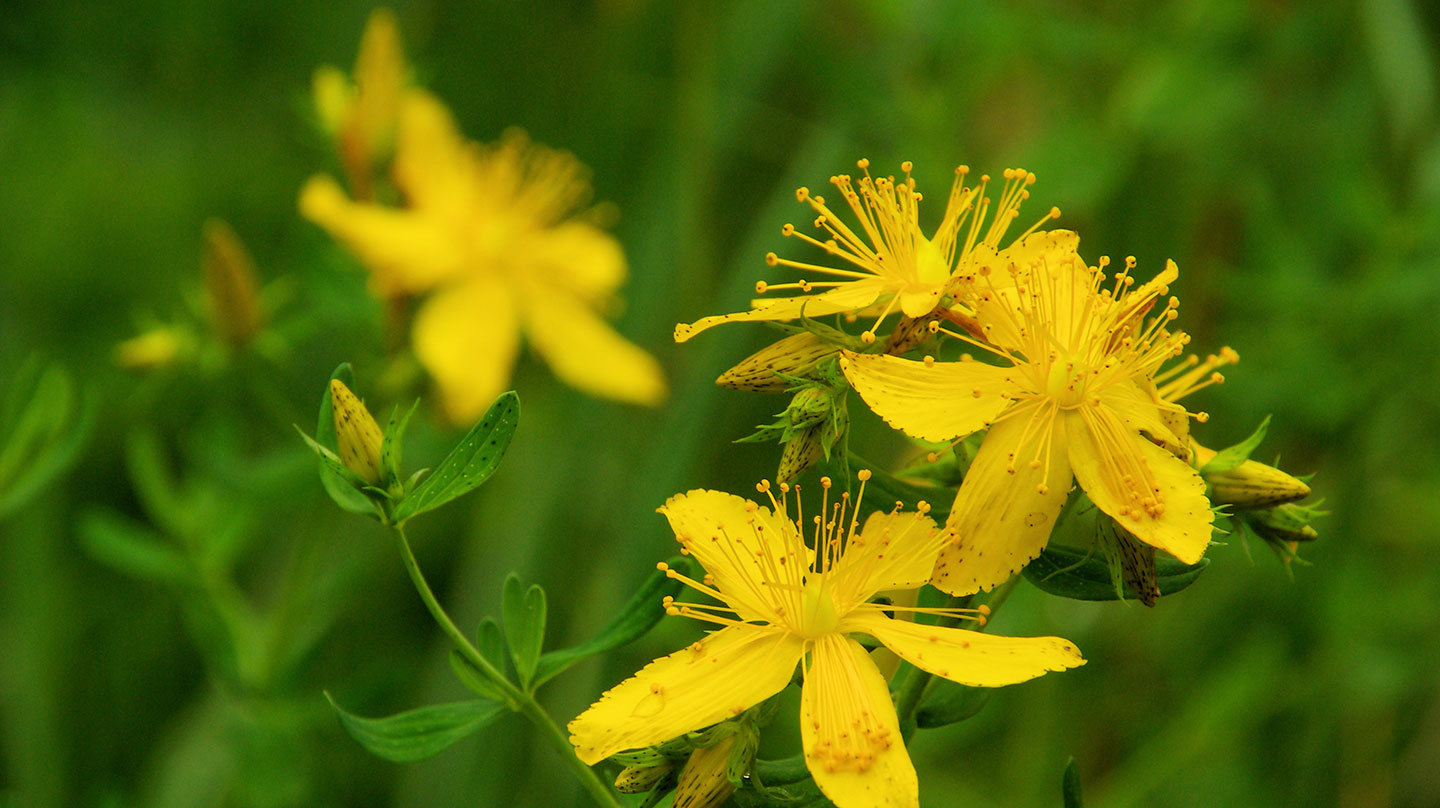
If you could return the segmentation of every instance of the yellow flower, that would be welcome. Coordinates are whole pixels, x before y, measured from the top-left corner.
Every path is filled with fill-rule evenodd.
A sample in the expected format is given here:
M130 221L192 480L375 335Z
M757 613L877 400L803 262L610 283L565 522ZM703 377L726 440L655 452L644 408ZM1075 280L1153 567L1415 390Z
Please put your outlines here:
M856 163L865 175L857 181L844 174L830 179L858 222L858 231L850 227L819 197L803 187L796 191L797 199L813 208L823 241L801 233L791 224L783 225L782 235L803 240L846 262L851 268L837 268L779 258L774 252L765 257L770 266L784 266L835 280L805 280L784 284L756 283L757 293L798 289L800 296L754 300L750 311L702 318L694 323L676 325L675 340L682 343L701 331L724 322L793 319L879 308L879 314L861 338L873 342L879 325L897 308L908 317L924 317L942 304L942 297L964 291L954 282L968 278L967 264L992 259L1036 176L1022 169L1007 169L998 204L984 195L990 177L983 174L975 187L964 186L970 168L958 166L942 220L933 235L926 237L919 224L920 195L910 174L912 163L902 162L903 180L869 175L867 159ZM1074 238L1064 231L1035 234L1040 225L1060 214L1055 208L999 254L1015 250L1028 253L1047 238Z
M337 68L327 65L317 69L312 83L317 112L321 125L335 140L337 149L358 198L372 198L372 166L390 154L394 141L401 100L408 84L408 70L395 16L388 8L376 8L369 16L357 56L353 81Z
M618 752L655 744L736 715L783 690L802 662L801 733L807 766L825 795L839 807L918 805L918 786L884 676L852 634L870 635L918 668L972 686L1001 686L1084 663L1074 645L1058 637L1008 638L893 619L886 612L906 609L867 602L879 590L920 587L929 577L936 555L947 539L923 513L874 513L859 528L858 507L849 510L849 495L822 503L812 546L801 535L802 513L788 511L788 486L781 486L783 497L769 508L720 491L697 490L673 497L662 507L684 551L693 555L708 572L699 582L661 565L669 574L724 605L666 601L667 611L722 626L685 649L655 661L612 690L568 725L579 757L590 765ZM908 609L983 620L983 610Z
M1096 505L1139 539L1188 563L1198 562L1208 545L1213 517L1200 476L1182 457L1187 451L1163 416L1185 410L1154 395L1153 377L1162 364L1182 351L1187 335L1164 328L1177 314L1173 296L1154 317L1145 317L1178 273L1172 261L1155 281L1130 290L1132 258L1114 280L1113 290L1102 289L1104 265L1088 268L1073 250L1056 248L1027 263L1007 267L1013 277L977 295L978 318L989 344L963 334L945 332L995 356L1002 363L913 361L890 356L843 353L841 363L847 377L871 408L898 429L923 440L945 441L990 427L957 494L948 522L956 541L941 554L933 580L938 587L958 595L994 587L1040 554L1074 480Z
M621 337L595 311L609 306L627 271L619 243L584 216L570 215L590 194L585 169L573 156L530 143L522 133L511 131L497 145L485 147L463 141L444 105L426 93L412 91L402 105L394 170L396 183L409 204L404 210L350 200L330 177L313 177L301 192L300 210L354 252L369 268L380 295L429 293L415 316L412 338L416 356L437 383L448 415L458 423L475 418L508 386L522 333L564 382L592 394L648 405L658 404L667 394L660 366L650 355Z

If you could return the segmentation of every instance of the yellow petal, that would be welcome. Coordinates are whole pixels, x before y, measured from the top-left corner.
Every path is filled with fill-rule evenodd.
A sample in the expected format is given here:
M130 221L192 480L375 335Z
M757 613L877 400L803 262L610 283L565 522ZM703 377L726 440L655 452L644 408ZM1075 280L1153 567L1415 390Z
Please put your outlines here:
M801 733L807 767L823 793L839 808L918 808L918 780L902 738L886 682L862 645L837 633L818 637L812 645L810 662L805 674L801 702Z
M524 249L537 266L543 268L554 283L575 294L593 306L608 302L609 297L625 280L627 271L624 253L615 237L586 222L573 220L541 231Z
M479 417L508 386L519 342L518 314L511 292L501 281L491 276L481 275L430 297L422 306L415 317L412 340L416 356L436 382L447 416L456 424L465 424Z
M355 67L356 103L354 109L367 154L374 157L388 147L394 134L398 106L406 80L406 64L396 19L389 9L377 8L370 14L361 42Z
M475 174L473 147L466 144L449 111L437 98L420 89L405 92L400 108L399 130L394 169L397 184L405 194L407 203L413 208L463 225L467 213L475 208L475 195L480 187Z
M984 427L1011 404L1002 394L1019 390L1006 369L977 362L949 362L930 365L887 355L865 355L843 352L840 361L847 378L871 409L894 427L922 440L943 441L970 434Z
M1006 580L1040 554L1071 487L1072 478L1065 450L1067 439L1064 421L1036 410L1036 416L1014 415L994 425L986 436L961 485L947 523L955 535L955 541L941 550L932 581L938 588L959 596L990 589Z
M1086 663L1072 642L1059 637L1002 637L974 631L917 624L888 618L878 610L862 610L852 614L841 625L841 630L864 633L874 637L906 661L933 674L967 685L993 687L1023 682L1051 671L1058 671L1082 665Z
M705 317L691 324L677 324L674 335L675 342L684 342L700 332L726 322L790 320L800 317L802 313L807 317L812 318L837 313L856 311L874 303L884 290L885 282L879 278L855 281L819 294L757 301L751 311Z
M658 511L666 516L680 544L700 562L730 605L737 609L741 620L784 621L777 608L794 599L794 593L773 584L787 585L798 592L810 560L792 524L777 517L770 509L725 492L698 489L670 497Z
M1146 437L1179 457L1188 457L1188 449L1163 418L1157 401L1140 388L1133 380L1124 380L1108 386L1100 393L1101 404L1116 414L1132 433L1145 433Z
M682 650L656 660L625 681L605 693L601 699L568 724L572 742L581 761L592 765L617 752L655 744L731 717L777 693L788 684L803 651L803 641L793 635L766 627L742 625L724 628Z
M582 302L566 293L556 291L542 294L527 294L525 298L525 329L531 345L545 360L557 377L571 386L594 395L647 406L658 406L669 394L663 372L655 358L624 338Z
M905 315L918 318L929 314L937 306L940 295L941 287L937 285L930 288L908 289L900 293L900 307Z
M989 340L995 345L1012 350L1023 348L1026 341L1021 335L1022 329L1036 326L1022 315L1021 294L1016 283L1031 293L1030 285L1039 280L1046 288L1041 292L1046 300L1046 324L1068 347L1073 341L1069 337L1076 324L1076 305L1094 296L1089 293L1089 275L1077 254L1078 236L1070 230L1038 231L1002 250L992 251L982 244L976 245L967 271L980 275L973 287L980 298L976 305L977 316ZM1031 302L1022 307L1033 311L1035 304Z
M384 288L423 291L454 277L464 269L465 253L463 242L443 222L420 214L350 201L335 181L327 176L314 176L305 184L300 195L300 209L302 214L328 231L331 236L351 250L374 274Z
M1194 469L1167 451L1128 430L1118 416L1103 407L1083 406L1067 415L1069 457L1077 482L1099 508L1142 541L1168 552L1185 563L1198 563L1209 543L1213 519L1203 481Z
M903 513L893 512L875 512L865 521L863 528L851 537L840 560L830 570L838 610L844 611L849 608L846 602L857 603L867 600L876 593L888 589L915 589L929 582L937 554L946 540L932 519L912 511Z

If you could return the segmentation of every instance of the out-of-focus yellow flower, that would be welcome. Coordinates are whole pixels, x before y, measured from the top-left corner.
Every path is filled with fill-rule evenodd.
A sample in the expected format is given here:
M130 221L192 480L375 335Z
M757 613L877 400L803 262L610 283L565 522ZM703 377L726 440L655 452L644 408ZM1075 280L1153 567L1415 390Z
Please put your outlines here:
M1002 363L913 361L886 355L841 354L846 377L871 408L894 427L923 440L944 441L989 428L958 492L948 523L956 541L941 554L933 583L957 595L997 586L1041 553L1074 480L1095 504L1138 539L1189 563L1198 562L1209 543L1213 518L1200 475L1167 447L1184 446L1161 416L1162 408L1184 414L1177 404L1156 401L1150 391L1154 374L1188 342L1188 335L1167 330L1179 303L1172 297L1155 317L1144 318L1178 273L1172 261L1156 280L1130 291L1131 258L1114 280L1114 290L1103 290L1104 272L1087 266L1072 249L1057 249L1008 270L1015 276L977 297L977 312L988 344L961 333L945 332L995 356Z
M161 326L124 341L115 346L114 361L122 367L138 370L152 370L166 367L189 358L193 353L195 348L193 335L171 326Z
M985 174L973 188L964 184L970 168L958 167L942 220L933 235L926 237L919 224L920 193L916 191L909 161L902 163L903 179L870 176L868 159L856 163L865 175L857 181L844 174L830 179L858 222L857 229L845 223L823 199L802 186L795 195L818 214L813 224L822 231L822 240L803 234L790 223L783 226L782 235L806 241L850 265L847 269L782 259L772 252L765 257L769 265L787 267L829 280L804 279L787 284L756 283L757 293L798 290L799 296L755 299L749 311L708 317L675 326L675 340L682 343L701 331L724 322L791 319L878 309L877 317L861 338L873 342L880 324L896 309L908 317L921 317L935 310L944 296L964 293L962 280L973 274L971 264L1023 262L1043 244L1058 238L1073 243L1075 234L1062 231L1035 233L1040 225L1060 214L1055 208L1003 250L998 248L1036 176L1022 169L1006 169L998 203L984 195L990 178Z
M254 263L238 236L228 224L221 220L212 218L205 223L203 233L205 247L203 265L213 326L217 336L233 347L240 348L248 344L263 327L264 319L260 305Z
M613 689L568 725L578 757L590 765L618 752L652 745L740 714L785 688L802 662L801 735L807 766L823 793L840 808L918 807L918 786L886 682L867 650L850 635L870 635L914 666L971 686L1002 686L1084 663L1075 646L1059 637L1013 638L896 620L886 612L922 612L983 620L989 610L908 608L868 602L879 591L925 584L946 536L922 513L873 513L861 526L846 497L837 504L822 501L811 545L802 537L802 514L789 512L786 496L766 507L719 491L697 490L673 497L662 508L683 547L707 570L702 582L659 564L668 574L720 603L683 603L666 598L667 611L721 627L685 649L655 661Z
M666 397L665 377L653 357L617 334L596 311L608 309L627 272L619 242L595 225L591 214L571 215L590 195L586 169L570 154L533 144L520 132L511 130L493 147L463 141L444 105L425 92L410 91L402 104L394 169L395 182L409 203L403 210L349 199L334 180L320 175L308 181L300 196L300 210L357 255L371 269L373 285L382 296L429 293L416 314L412 334L414 351L439 388L447 414L457 423L476 418L508 385L522 334L563 381L591 394L652 406Z
M373 195L373 166L389 155L393 147L401 99L408 84L408 70L395 16L388 8L377 8L370 14L361 42L352 79L333 66L323 66L316 71L312 85L317 114L323 129L335 139L336 147L357 198L368 199Z

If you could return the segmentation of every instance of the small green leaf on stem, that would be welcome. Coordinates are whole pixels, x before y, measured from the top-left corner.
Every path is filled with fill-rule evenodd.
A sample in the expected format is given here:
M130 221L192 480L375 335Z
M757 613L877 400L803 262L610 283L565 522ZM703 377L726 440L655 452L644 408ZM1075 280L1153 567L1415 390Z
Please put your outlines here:
M523 591L519 576L512 572L505 581L502 593L502 612L504 633L517 674L523 689L529 690L535 673L543 644L546 616L546 601L543 589L536 583Z
M1062 794L1064 808L1083 808L1081 785L1076 764L1076 759L1072 756L1068 761L1062 779Z
M1050 594L1073 599L1097 601L1116 600L1120 598L1109 564L1100 552L1086 553L1063 547L1047 547L1042 554L1023 569L1023 576L1038 588ZM1173 594L1187 587L1197 579L1210 560L1202 558L1197 564L1187 565L1175 559L1155 559L1156 585L1160 596Z
M1249 459L1252 453L1257 449L1267 433L1270 418L1268 414L1254 432L1242 442L1217 452L1214 457L1199 470L1202 475L1217 474L1233 470Z
M430 757L482 728L505 710L504 704L481 699L428 706L378 719L367 719L345 712L327 692L326 697L340 719L342 726L351 737L376 756L395 762L413 762Z
M604 653L632 642L645 634L664 617L663 597L676 595L682 584L658 570L649 576L640 588L621 609L619 614L592 638L576 646L547 653L540 659L533 682L537 687L570 667L582 659ZM667 562L670 567L682 571L687 570L689 562L687 557L675 556Z
M497 468L514 434L519 419L519 397L512 391L500 396L476 425L465 436L433 472L405 496L395 511L394 518L397 523L439 507L481 485Z

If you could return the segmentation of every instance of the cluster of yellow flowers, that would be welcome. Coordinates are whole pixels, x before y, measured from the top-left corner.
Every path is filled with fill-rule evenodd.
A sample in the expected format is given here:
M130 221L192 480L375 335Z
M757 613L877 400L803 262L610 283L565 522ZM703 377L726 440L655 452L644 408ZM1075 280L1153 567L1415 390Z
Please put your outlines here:
M806 765L823 794L839 807L918 806L919 790L887 674L869 649L881 646L920 671L971 686L1003 686L1086 663L1072 642L1056 637L1009 638L953 626L965 619L984 627L989 607L970 608L968 597L1003 584L1040 556L1076 486L1103 515L1107 533L1151 572L1140 599L1153 603L1154 550L1196 565L1209 547L1215 515L1210 494L1267 485L1271 504L1304 496L1309 488L1276 470L1236 461L1210 479L1197 470L1216 454L1192 442L1189 421L1209 418L1177 402L1221 378L1217 370L1238 358L1227 348L1203 361L1186 353L1189 336L1174 327L1179 305L1167 288L1179 275L1172 261L1150 282L1136 283L1134 261L1085 263L1075 232L1043 228L1060 213L1053 207L1021 233L1007 237L1036 177L1023 169L1006 170L994 196L991 178L957 168L938 226L928 236L919 223L922 198L907 161L898 176L874 176L862 159L859 175L830 178L843 206L801 187L796 199L815 213L813 236L788 223L781 232L825 253L822 264L766 255L767 265L799 271L799 280L758 284L752 308L675 326L677 343L725 322L799 321L799 330L730 369L718 382L738 389L776 391L813 381L831 391L804 396L778 432L802 448L776 482L757 485L758 501L704 489L674 496L661 507L682 549L705 569L699 579L661 563L663 572L709 599L694 602L665 598L666 611L715 626L705 638L655 661L612 689L568 725L576 755L588 765L736 719L786 688L801 670L800 727ZM419 298L411 343L455 421L474 418L507 384L522 332L560 378L589 393L654 405L666 395L656 361L617 335L600 317L626 275L623 252L584 206L590 191L575 157L533 144L515 131L489 147L464 140L442 102L409 84L393 19L384 11L373 16L352 81L333 67L316 75L317 104L347 174L349 191L327 175L311 178L300 194L300 209L369 267L375 292L389 302ZM851 388L887 423L918 441L954 445L983 431L942 525L925 502L866 510L870 471L860 471L857 495L822 476L820 508L807 519L793 478L842 440L848 422L836 412ZM679 778L676 805L716 805L738 784L729 767L746 746L727 735L696 750ZM343 385L333 383L340 442L370 448L345 463L375 485L380 430ZM913 597L876 596L928 586L960 598L947 607L918 607ZM674 766L626 768L618 786L649 789ZM857 336L811 321L828 314L864 324ZM943 626L916 622L920 614L942 617ZM388 166L389 187L377 178L377 166Z

